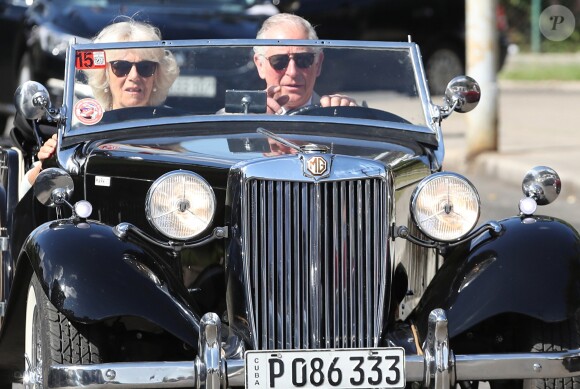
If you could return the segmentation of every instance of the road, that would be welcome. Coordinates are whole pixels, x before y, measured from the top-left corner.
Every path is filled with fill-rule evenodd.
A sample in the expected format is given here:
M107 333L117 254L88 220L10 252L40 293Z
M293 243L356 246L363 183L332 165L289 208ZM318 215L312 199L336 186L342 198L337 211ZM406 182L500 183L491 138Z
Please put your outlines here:
M461 114L454 113L442 123L446 150L444 169L456 171L468 177L476 186L480 193L482 205L482 219L499 219L518 213L518 203L523 194L521 190L521 182L526 172L534 166L545 165L555 169L562 181L562 190L560 196L551 204L539 208L536 213L560 218L565 220L580 231L580 175L580 138L578 134L578 109L580 102L580 83L522 83L506 82L500 84L500 90L498 108L498 152L482 154L472 163L466 165L464 156L466 147L465 134L469 127L468 117L471 113ZM433 102L440 104L440 100L435 97Z
M510 182L505 182L489 176L481 174L473 174L465 173L466 177L475 185L480 195L481 203L481 210L480 223L489 220L496 220L505 218L511 216L517 215L518 211L518 203L520 199L524 197L521 187ZM539 206L536 214L550 216L562 219L574 226L580 232L580 214L577 200L575 195L571 194L562 193L552 204L544 206Z

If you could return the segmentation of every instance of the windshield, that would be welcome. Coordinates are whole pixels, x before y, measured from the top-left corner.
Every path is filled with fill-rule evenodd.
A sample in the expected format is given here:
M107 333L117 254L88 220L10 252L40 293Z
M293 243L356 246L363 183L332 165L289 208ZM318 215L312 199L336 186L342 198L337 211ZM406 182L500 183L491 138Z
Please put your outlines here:
M267 115L272 97L283 108L278 111L298 119L301 115L320 116L349 120L358 119L378 121L400 128L417 126L426 127L427 97L423 83L416 45L403 43L389 45L367 42L360 46L331 45L323 42L250 40L246 41L211 42L187 41L75 45L70 50L75 59L68 61L69 73L75 75L67 79L66 104L73 108L68 110L67 128L74 131L87 130L94 131L103 126L121 125L128 126L143 120L162 118L167 119L212 115L227 120L223 115ZM322 95L345 95L357 106L341 109L319 109L324 103Z

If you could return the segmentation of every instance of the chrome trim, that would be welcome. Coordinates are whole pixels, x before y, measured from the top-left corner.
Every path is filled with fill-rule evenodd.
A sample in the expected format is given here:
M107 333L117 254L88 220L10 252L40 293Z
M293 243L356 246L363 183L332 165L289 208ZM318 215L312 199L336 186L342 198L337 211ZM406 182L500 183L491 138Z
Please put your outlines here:
M404 226L399 226L394 228L394 238L400 238L405 239L415 244L423 247L443 249L449 247L453 247L464 243L472 239L478 238L485 232L489 232L490 236L494 237L499 235L503 231L503 227L498 221L489 221L477 228L458 240L451 242L439 242L432 240L425 240L411 234L408 227Z
M185 170L173 170L162 175L155 180L148 189L145 200L145 215L147 220L153 229L169 239L173 239L179 241L188 241L198 236L211 225L215 216L217 206L215 193L212 187L201 175L191 171ZM167 230L166 226L159 225L152 215L152 208L153 196L158 190L160 186L170 180L179 179L174 185L183 185L184 193L180 194L179 199L179 203L174 205L178 208L184 207L180 211L185 213L185 211L193 213L190 209L194 205L189 203L188 198L188 193L185 193L185 184L190 179L198 183L200 187L204 189L211 201L210 207L211 215L203 229L198 230L196 233L192 233L188 236L179 236Z
M7 251L9 248L9 238L7 235L7 230L5 227L1 227L0 230L0 251Z
M446 171L432 174L421 180L411 195L410 202L410 213L417 227L420 231L431 239L436 242L441 242L450 243L461 239L471 234L477 223L481 214L481 200L478 192L475 186L465 177L457 173ZM477 213L477 217L467 232L452 239L437 239L424 231L416 216L417 200L418 196L429 183L442 177L448 177L458 179L471 188L476 199L478 208Z
M545 166L536 166L527 172L522 183L522 190L525 196L534 199L537 203L537 205L546 205L551 203L559 196L561 189L561 180L557 172L552 168Z
M196 360L197 382L197 387L207 389L217 389L227 387L225 363L221 358L221 322L219 316L214 313L206 313L201 320L201 329L199 339L199 355Z
M214 39L216 40L202 39L193 40L173 40L151 41L117 42L95 43L91 42L83 43L76 43L69 46L75 51L88 50L118 49L135 48L153 48L158 47L167 48L175 48L191 46L204 47L212 46L217 47L253 47L257 44L255 39ZM409 49L417 44L410 42L391 42L369 41L337 40L299 40L277 39L265 39L259 41L262 46L318 46L322 48L332 47L337 48L374 48ZM74 64L74 60L70 62Z
M193 361L187 362L153 362L100 364L88 365L52 365L48 373L48 388L61 389L77 387L90 388L114 387L119 389L134 388L162 387L167 388L192 388L197 387L197 376Z
M436 133L441 145L441 131L432 127L431 104L419 49L416 43L408 42L353 41L341 40L260 40L259 44L267 46L307 46L318 47L322 49L330 48L391 49L408 51L412 59L416 79L423 110L423 114L426 121L424 125L405 125L398 123L373 120L324 117L322 122L347 123L388 128L394 128L419 132L429 132L432 136ZM83 50L100 50L136 48L155 48L174 49L188 47L253 47L257 44L255 39L236 39L210 40L171 40L140 42L106 43L79 43L69 45L67 52L67 60L65 71L64 107L69 108L61 114L66 121L65 137L86 134L99 133L118 128L120 124L110 125L87 126L82 128L71 129L72 117L71 109L74 105L74 94L66 88L74 85L75 69L75 52ZM123 128L139 127L159 124L164 125L183 122L188 123L192 122L205 121L202 115L196 115L185 118L165 118L122 123ZM269 115L257 114L242 118L233 118L234 115L229 115L227 121L244 120L263 121L265 116L285 116L283 115ZM271 118L265 120L312 121L302 116L297 118L287 117L281 119ZM218 121L224 121L223 115L206 115Z
M433 173L440 170L443 164L445 153L445 146L443 138L441 123L433 120L435 110L439 112L439 107L432 102L427 81L419 46L415 43L411 48L411 57L415 71L416 83L418 87L419 96L423 105L426 125L436 134L436 138L438 143L438 147L434 151L435 158L431 167L431 172Z
M444 310L436 309L429 316L428 334L424 345L425 355L407 355L405 358L406 382L421 382L422 386L438 389L451 389L456 381L508 379L547 379L580 376L580 349L553 353L484 354L476 355L454 355L450 349L447 331L447 320ZM90 389L115 387L119 389L160 387L165 388L210 388L203 382L198 382L198 374L193 360L181 362L160 362L118 363L91 365L54 365L49 368L48 375L49 389L68 389L74 387L81 387ZM221 383L230 387L245 387L245 363L243 359L224 360L224 375L227 375L227 383L222 378ZM208 320L205 332L219 334L219 323Z
M165 388L196 388L197 377L191 360L180 362L158 362L118 363L91 365L52 365L49 370L49 389L69 389L75 387L82 387L86 389L111 388L123 389L160 387ZM513 379L547 379L575 377L580 375L580 371L566 368L580 365L580 349L554 353L491 354L471 355L454 355L455 381ZM405 360L406 378L407 382L425 382L425 357L420 355L406 355ZM228 383L229 387L245 387L245 361L241 359L226 360ZM105 379L109 370L116 373L114 382ZM442 381L440 389L451 388L450 383ZM429 374L436 374L430 370Z
M285 122L315 123L344 125L353 125L365 127L371 127L394 131L408 131L410 136L422 137L426 142L435 143L429 140L432 136L434 140L436 135L427 125L419 125L390 121L383 121L371 119L322 116L282 115L249 114L247 115L228 115L227 122L254 122L264 126L268 123L273 123L272 128L274 128L276 123ZM149 132L154 133L159 130L156 126L164 126L186 124L203 123L224 122L224 118L219 115L191 115L187 116L179 116L168 118L163 117L147 119L136 120L129 122L102 124L77 128L66 133L66 138L73 138L79 136L102 134L109 131L124 129L138 128L145 133ZM388 138L387 134L384 139Z
M232 314L230 321L237 328L245 327L250 335L248 341L253 349L333 348L340 347L378 347L383 327L383 314L391 277L388 250L390 205L392 200L392 187L385 165L373 161L342 156L325 155L331 170L326 178L312 178L304 175L300 155L269 160L249 161L236 167L241 172L240 189L240 238L242 245L241 265L244 275L241 288L244 292L247 310L245 319Z
M441 309L435 309L430 314L428 320L428 331L424 346L425 364L424 386L429 388L440 389L455 385L454 362L453 354L450 350L449 346L448 331L448 324L445 312Z

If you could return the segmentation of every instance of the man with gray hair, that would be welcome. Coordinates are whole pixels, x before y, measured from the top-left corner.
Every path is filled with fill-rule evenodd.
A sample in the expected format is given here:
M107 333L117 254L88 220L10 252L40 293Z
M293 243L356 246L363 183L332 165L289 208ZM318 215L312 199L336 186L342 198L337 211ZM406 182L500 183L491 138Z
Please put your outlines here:
M295 46L260 46L255 48L254 60L260 77L266 81L267 101L267 113L284 114L288 111L308 105L335 106L356 106L356 102L350 97L338 94L319 96L314 92L315 79L320 75L324 56L322 50L313 51L312 48ZM307 20L293 14L281 13L272 16L265 21L257 35L256 39L283 39L314 40L319 39L313 27Z

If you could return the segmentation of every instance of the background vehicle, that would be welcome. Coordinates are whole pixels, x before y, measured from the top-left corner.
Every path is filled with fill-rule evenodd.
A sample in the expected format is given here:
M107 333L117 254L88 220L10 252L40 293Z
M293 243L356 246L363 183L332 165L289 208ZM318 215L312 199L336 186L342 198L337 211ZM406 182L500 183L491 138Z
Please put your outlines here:
M93 2L81 0L37 0L25 2L18 0L3 0L4 7L4 17L2 21L3 38L2 46L8 48L0 61L0 72L4 75L0 84L0 128L4 129L6 116L14 113L13 102L14 91L23 81L32 80L40 82L47 86L57 103L61 94L65 53L71 39L75 38L79 42L88 42L105 26L123 15L132 17L137 20L146 21L160 28L164 39L253 38L264 19L277 11L275 7L260 0L247 1L243 0L171 0L167 1L157 0L140 1L136 0L123 1L111 0Z
M282 12L291 12L304 17L314 25L321 39L343 39L393 41L407 41L409 37L420 45L431 93L439 95L443 93L449 80L458 74L465 74L465 0L418 0L404 1L370 0L337 1L329 0L279 0L278 6ZM506 17L502 7L498 5L497 16L499 63L497 69L501 69L507 55L508 41L507 37L508 29Z
M467 76L451 79L441 106L432 103L416 44L407 42L347 42L343 45L303 41L210 41L127 42L113 46L73 44L67 64L64 106L50 108L48 91L37 82L26 83L17 91L18 112L28 119L16 129L22 142L0 150L2 243L2 298L5 314L0 333L0 369L10 378L20 372L25 385L55 388L125 386L222 388L229 387L341 387L346 380L356 387L400 387L417 382L424 387L472 387L491 379L491 386L548 384L577 378L580 342L576 331L580 306L580 234L566 221L536 214L537 206L555 201L561 189L558 174L546 166L533 169L523 179L524 198L518 215L477 225L480 208L478 192L465 177L443 170L444 147L441 124L451 113L472 111L480 99L479 85ZM172 99L170 104L109 110L88 85L90 75L107 69L106 63L74 61L78 55L107 55L113 50L145 49L167 50L185 61L177 83L215 71L217 93L196 99ZM343 92L361 103L350 107L303 106L286 115L266 115L263 80L247 77L248 60L257 44L323 53L322 75L329 69L333 77L317 79L317 93ZM36 179L33 190L19 194L22 172L32 164L43 120L58 127L58 152ZM333 75L357 72L373 89L335 90ZM225 115L207 108L225 105ZM197 63L201 56L216 64Z
M0 133L3 133L6 123L6 117L15 113L13 98L15 88L23 82L29 79L22 80L17 78L17 65L15 60L20 57L21 48L24 44L23 39L23 23L24 15L28 6L26 0L0 0L0 35L4 54L0 58L0 71L5 75L0 82Z

